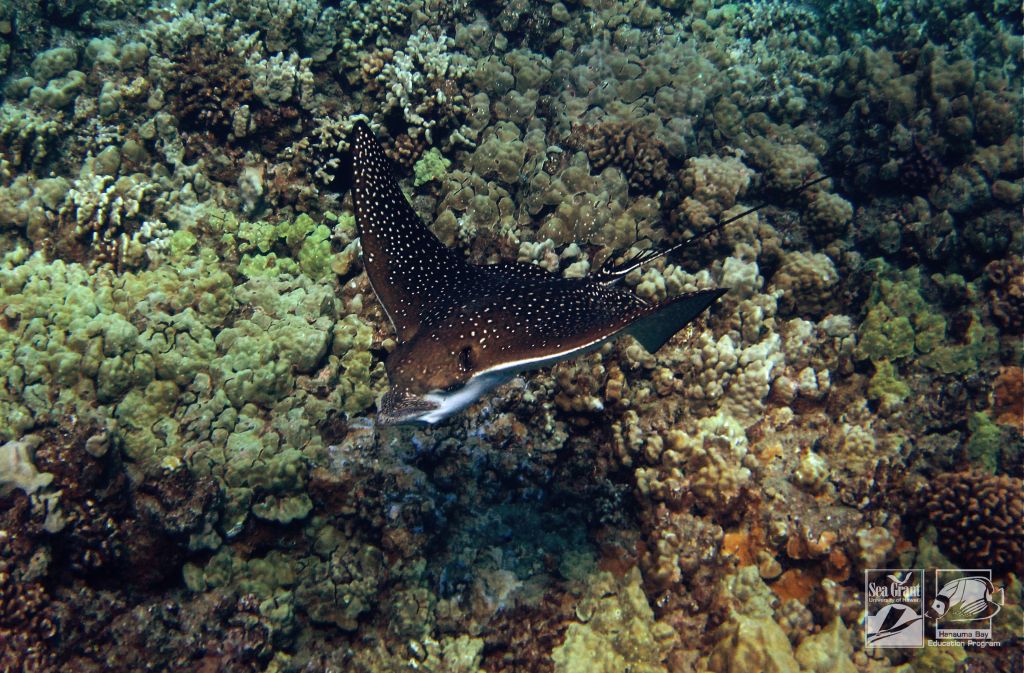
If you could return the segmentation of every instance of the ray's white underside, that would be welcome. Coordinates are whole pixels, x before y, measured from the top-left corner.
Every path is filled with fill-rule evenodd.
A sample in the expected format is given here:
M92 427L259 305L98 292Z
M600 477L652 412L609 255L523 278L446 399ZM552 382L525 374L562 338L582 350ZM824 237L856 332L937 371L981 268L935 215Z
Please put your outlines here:
M621 333L616 333L600 338L581 346L535 358L527 358L500 364L474 374L462 388L449 393L437 391L426 394L422 397L438 406L411 419L430 424L435 424L464 409L498 386L509 381L519 373L541 368L594 351L606 342Z

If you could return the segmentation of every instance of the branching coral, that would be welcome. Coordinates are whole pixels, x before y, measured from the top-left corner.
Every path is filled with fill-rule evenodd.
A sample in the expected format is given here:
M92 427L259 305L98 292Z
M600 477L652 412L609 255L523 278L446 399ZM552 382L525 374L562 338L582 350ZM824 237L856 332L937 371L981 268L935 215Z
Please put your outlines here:
M64 129L63 114L59 112L45 114L4 104L0 109L0 157L12 168L26 168L40 166L46 159Z
M180 58L177 64L178 76L169 80L173 114L179 119L183 131L202 130L225 137L232 130L233 122L231 114L244 114L254 99L251 79L236 77L243 61L232 53L215 55L201 44L192 45Z
M145 261L144 245L166 233L166 227L161 223L148 219L147 215L152 208L153 194L159 188L142 174L119 177L93 173L88 173L73 183L58 214L60 219L58 232L49 243L57 255L75 261L88 261L96 265L109 265L118 272Z
M460 123L460 107L464 102L461 90L452 84L467 72L467 58L460 53L449 51L453 41L446 35L435 36L425 26L408 38L404 48L391 53L375 76L384 93L384 112L395 108L400 111L408 127L408 134L414 138L423 134L429 142L432 138L431 129L437 125L457 127Z

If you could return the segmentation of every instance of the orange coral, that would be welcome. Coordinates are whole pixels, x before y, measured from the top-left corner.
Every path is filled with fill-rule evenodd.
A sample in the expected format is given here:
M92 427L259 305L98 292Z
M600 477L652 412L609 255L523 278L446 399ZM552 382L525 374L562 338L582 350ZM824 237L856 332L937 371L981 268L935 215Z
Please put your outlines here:
M756 543L753 539L749 530L740 530L738 531L731 531L725 534L722 544L722 552L736 557L740 566L744 566L753 565L756 561L755 557L756 553Z
M799 532L791 535L787 541L786 550L791 559L805 559L821 557L829 553L838 536L832 531L823 531L815 538L814 534L803 527Z
M850 578L851 566L848 556L840 549L836 548L831 551L828 558L827 567L827 576L831 579L837 582L843 582Z
M782 602L792 599L805 603L811 595L818 583L818 579L813 575L800 569L795 568L785 571L771 587Z

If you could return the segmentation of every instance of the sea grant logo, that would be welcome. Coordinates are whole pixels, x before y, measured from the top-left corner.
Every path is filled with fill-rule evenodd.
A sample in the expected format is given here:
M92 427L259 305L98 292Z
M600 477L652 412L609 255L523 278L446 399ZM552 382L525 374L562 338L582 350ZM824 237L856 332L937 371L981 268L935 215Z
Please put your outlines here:
M979 569L970 570L936 569L935 574L935 593L929 604L928 617L935 620L935 636L937 645L956 644L967 646L991 646L1000 644L992 641L992 620L1001 610L1004 603L1004 589L993 584L991 570Z
M924 584L924 569L867 569L865 573L865 638L867 647L890 648L919 648L924 646L925 605L923 592Z

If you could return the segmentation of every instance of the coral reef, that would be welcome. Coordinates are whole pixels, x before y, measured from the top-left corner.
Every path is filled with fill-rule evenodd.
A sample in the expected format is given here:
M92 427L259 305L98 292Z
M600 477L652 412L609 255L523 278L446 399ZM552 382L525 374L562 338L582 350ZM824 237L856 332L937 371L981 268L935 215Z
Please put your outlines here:
M182 0L166 6L149 0L12 0L0 9L0 671L114 670L281 672L761 671L867 673L1020 669L1021 479L1024 475L1024 280L1021 9L1012 3L699 1ZM401 188L441 240L479 263L532 263L568 279L695 236L693 244L628 274L621 282L647 302L720 286L730 289L709 314L652 354L630 338L512 381L440 427L381 429L373 424L396 336L363 271L346 167L347 135L357 120L367 121L395 163ZM865 568L990 568L1007 601L993 623L1002 648L926 647L916 654L864 646Z

